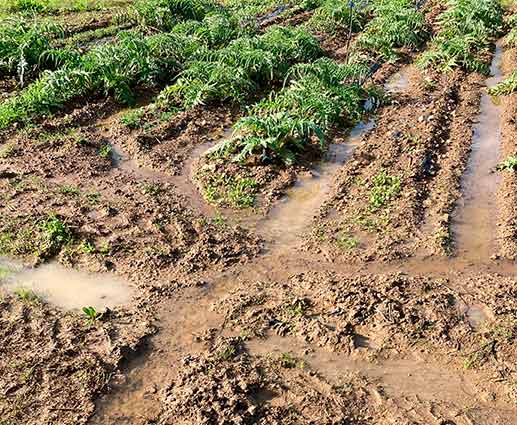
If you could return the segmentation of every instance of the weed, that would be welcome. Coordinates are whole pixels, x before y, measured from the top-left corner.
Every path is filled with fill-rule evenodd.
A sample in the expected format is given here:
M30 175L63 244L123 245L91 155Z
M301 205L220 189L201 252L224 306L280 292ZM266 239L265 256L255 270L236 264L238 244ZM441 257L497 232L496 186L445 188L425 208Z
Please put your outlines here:
M18 298L23 301L30 304L35 303L40 301L40 298L33 290L25 288L18 288L14 290L14 292Z
M350 251L356 248L359 244L359 240L355 237L345 233L340 233L336 238L336 243L338 247L346 251Z
M153 183L142 183L140 186L143 193L150 196L155 197L159 195L162 191L163 190L161 186L161 185Z
M297 361L290 353L284 352L286 353L283 353L279 356L278 361L281 367L288 369L292 369L297 367Z
M517 156L509 156L508 158L497 166L497 170L501 171L505 170L508 171L512 171L516 172L517 170Z
M107 241L101 244L98 251L99 251L99 253L105 256L109 255L111 251L111 244Z
M40 241L40 255L51 256L56 254L63 246L72 242L73 238L71 231L57 216L52 216L41 223L39 227L41 232Z
M373 187L370 192L369 203L372 210L377 210L385 205L399 194L401 189L400 177L388 175L383 169L373 180Z
M101 158L111 158L112 153L113 149L111 145L107 144L105 144L99 149L98 153Z
M88 192L90 193L86 193L85 198L86 196L87 201L91 203L91 204L95 204L99 203L101 195L97 192Z
M301 298L295 298L287 308L288 313L292 316L294 316L298 317L303 316L310 306L310 304L308 300Z
M59 190L62 194L66 195L75 196L79 196L80 194L81 193L79 188L75 186L69 185L63 185Z
M219 212L221 211L216 210L216 211L213 218L212 219L212 223L219 227L225 227L226 225L226 218Z
M215 205L229 205L235 208L251 208L254 204L255 198L258 188L258 183L252 178L237 176L231 176L223 174L204 173L201 177L204 181L203 195L207 201Z
M79 251L85 254L93 254L96 252L96 248L94 244L92 242L85 240L81 242L81 243L79 246Z
M16 153L16 149L15 145L11 143L6 144L0 148L0 159L6 159L11 157L15 155Z
M91 327L102 317L101 313L97 312L95 308L90 306L91 307L84 307L83 306L82 311L86 317L86 321L89 327Z
M133 110L126 113L120 118L120 122L125 126L131 129L136 129L140 127L142 122L142 118L144 113L144 111L140 109L135 109L137 110Z
M494 87L490 88L488 91L489 94L495 96L500 96L509 95L516 91L517 91L517 71L513 71L506 79L498 84Z

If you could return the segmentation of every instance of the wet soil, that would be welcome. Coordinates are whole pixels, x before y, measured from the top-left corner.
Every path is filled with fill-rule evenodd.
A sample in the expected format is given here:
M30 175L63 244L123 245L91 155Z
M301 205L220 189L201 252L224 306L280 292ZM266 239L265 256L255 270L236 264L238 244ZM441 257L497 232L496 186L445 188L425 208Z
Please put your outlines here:
M252 176L263 181L262 214L228 213L225 220L203 201L195 186L205 149L222 138L239 113L224 108L200 109L157 120L151 128L129 131L119 123L123 109L108 102L96 102L44 122L34 130L3 133L0 146L13 145L9 155L0 159L0 246L11 255L24 259L38 285L45 284L43 263L51 257L93 279L93 273L109 273L134 290L131 298L112 303L118 297L106 295L105 314L92 326L80 312L59 310L49 302L5 293L0 294L0 414L8 423L41 424L316 424L516 424L516 262L456 255L451 232L452 214L461 195L463 171L467 165L485 79L481 75L457 72L443 77L398 64L384 67L375 78L389 90L392 99L367 126L360 126L350 135L338 132L325 158L295 168L255 167ZM515 243L514 177L503 175L497 196L505 256L510 259ZM58 217L71 232L71 240L50 254L41 225L50 217ZM502 99L501 151L504 155L514 149L513 99ZM0 268L0 279L6 280L6 271ZM88 302L86 296L70 308ZM237 167L230 175L245 172Z

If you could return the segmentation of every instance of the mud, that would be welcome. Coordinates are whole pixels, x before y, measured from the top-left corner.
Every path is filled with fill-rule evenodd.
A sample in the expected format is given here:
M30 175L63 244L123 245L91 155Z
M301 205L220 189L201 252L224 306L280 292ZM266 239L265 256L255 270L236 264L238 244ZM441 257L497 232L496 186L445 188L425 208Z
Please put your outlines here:
M19 265L4 267L0 260L0 267L6 269L6 282L0 285L5 290L15 292L21 289L31 291L39 298L57 307L67 310L79 310L84 307L93 307L100 312L119 306L128 305L132 299L133 291L130 285L122 280L108 274L92 274L71 270L57 264L48 264L32 269L24 268Z
M453 215L452 232L458 255L473 260L482 260L488 258L497 251L494 239L495 234L494 229L497 218L495 194L500 182L500 177L496 170L497 166L500 161L501 127L501 107L498 100L485 93L481 97L480 114L476 120L477 124L474 127L470 158L461 182L462 196ZM503 52L502 41L498 41L490 72L491 76L486 81L486 86L490 88L497 84L503 79L501 65Z

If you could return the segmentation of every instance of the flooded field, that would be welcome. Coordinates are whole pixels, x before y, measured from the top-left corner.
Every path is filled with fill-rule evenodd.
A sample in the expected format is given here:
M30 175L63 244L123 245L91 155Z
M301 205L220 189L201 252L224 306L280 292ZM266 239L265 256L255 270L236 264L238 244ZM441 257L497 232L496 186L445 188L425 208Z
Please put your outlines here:
M0 6L0 201L0 425L193 425L216 424L300 425L517 425L517 297L517 211L514 207L517 93L511 87L511 74L517 59L515 6L495 0L424 1L388 0L353 3L340 1L256 1L162 0L67 2L34 0L30 6L16 2Z

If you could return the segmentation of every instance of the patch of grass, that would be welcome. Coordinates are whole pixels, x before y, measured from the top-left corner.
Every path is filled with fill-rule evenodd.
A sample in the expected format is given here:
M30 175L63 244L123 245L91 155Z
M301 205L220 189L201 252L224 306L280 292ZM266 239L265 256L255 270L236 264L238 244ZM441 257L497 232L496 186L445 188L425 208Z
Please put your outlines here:
M14 290L15 295L21 300L26 303L30 304L39 302L41 300L39 296L33 291L30 289L25 288L21 287L23 288L18 288Z
M516 172L517 170L517 156L509 156L506 160L502 162L497 166L497 170L502 171L511 171Z
M253 207L258 189L258 183L252 178L237 176L231 176L224 174L204 173L202 178L204 183L203 194L206 200L212 204L217 205L228 205L234 208L244 209Z
M120 121L123 125L130 129L137 129L141 126L142 122L142 118L144 113L144 110L140 109L135 109L137 110L133 110L126 113L121 116Z
M94 244L92 242L85 240L83 240L79 246L79 251L85 254L93 254L96 252L96 248Z
M72 196L79 196L81 193L80 189L78 187L71 185L63 185L65 186L61 186L59 190L61 194Z
M345 251L350 251L358 247L359 243L359 241L357 238L346 233L341 233L337 235L336 239L336 243L338 247Z
M490 88L488 91L489 94L495 96L500 96L509 95L517 91L517 71L513 71L507 78L498 84L494 87Z
M383 169L373 180L373 186L370 192L369 200L369 204L372 210L378 210L386 205L400 193L401 189L401 182L399 177L388 175Z

